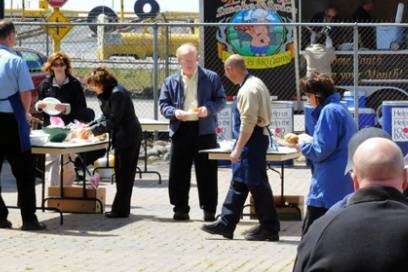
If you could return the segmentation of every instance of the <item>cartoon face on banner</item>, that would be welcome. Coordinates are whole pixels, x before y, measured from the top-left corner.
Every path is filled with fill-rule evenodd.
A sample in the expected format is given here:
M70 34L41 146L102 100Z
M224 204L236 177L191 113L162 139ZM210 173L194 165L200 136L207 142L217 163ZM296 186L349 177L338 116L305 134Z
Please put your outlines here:
M219 22L230 22L238 25L230 27L220 27L217 34L218 50L218 56L223 62L232 54L237 53L244 57L247 67L251 69L266 69L285 65L290 63L294 56L293 37L293 30L284 26L274 25L239 25L239 23L276 23L291 22L292 10L290 3L281 0L267 1L260 1L248 0L246 1L226 1L224 5L217 10L217 18L219 18Z
M244 25L236 25L238 26L228 28L228 32L227 36L229 41L235 52L243 56L263 56L272 55L280 49L286 38L286 32L283 26L256 25L252 26ZM251 10L239 11L232 19L231 23L267 23L265 22L274 23L278 23L282 22L280 16L273 11L261 9L255 9Z

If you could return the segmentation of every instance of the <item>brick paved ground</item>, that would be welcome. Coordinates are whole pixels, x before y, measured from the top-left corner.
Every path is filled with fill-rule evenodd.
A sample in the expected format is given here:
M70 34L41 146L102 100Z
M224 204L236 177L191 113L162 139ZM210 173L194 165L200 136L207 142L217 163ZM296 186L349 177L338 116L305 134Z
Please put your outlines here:
M164 174L164 184L158 185L154 175L144 176L143 180L136 181L132 199L132 215L126 219L107 219L97 214L64 214L65 225L60 226L58 215L52 212L38 212L39 219L47 224L49 230L42 232L23 232L18 229L21 225L19 210L10 210L9 218L13 223L13 230L0 230L0 271L164 271L291 271L300 234L301 221L282 221L281 242L247 242L240 233L257 222L246 217L238 225L233 241L209 235L199 230L202 223L202 212L198 207L198 200L194 177L190 194L191 214L191 221L186 223L177 223L171 220L172 210L168 202L167 185L168 164L164 162L154 163L152 168ZM288 194L305 194L309 185L310 171L304 168L286 170L286 182L285 189ZM7 167L3 167L2 177L3 195L9 206L17 202L14 182ZM219 169L219 204L223 202L230 178L230 169ZM268 171L274 194L280 192L279 179L275 173ZM107 189L107 202L110 204L114 195L114 185L104 183ZM40 185L37 186L38 200L40 195Z

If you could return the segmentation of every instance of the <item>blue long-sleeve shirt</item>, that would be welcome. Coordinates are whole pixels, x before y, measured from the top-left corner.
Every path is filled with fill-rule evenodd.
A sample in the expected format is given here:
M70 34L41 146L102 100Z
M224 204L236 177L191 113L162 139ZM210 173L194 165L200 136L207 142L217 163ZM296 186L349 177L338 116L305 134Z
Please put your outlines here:
M313 162L314 167L309 194L307 198L307 205L315 207L329 208L334 204L342 199L346 195L353 192L353 187L351 177L344 174L344 170L347 163L347 148L349 140L356 131L356 127L351 114L346 107L340 104L340 95L336 93L327 98L324 103L316 108L312 113L312 117L316 119L316 123L314 131L312 143L305 143L301 145L301 150L305 157Z

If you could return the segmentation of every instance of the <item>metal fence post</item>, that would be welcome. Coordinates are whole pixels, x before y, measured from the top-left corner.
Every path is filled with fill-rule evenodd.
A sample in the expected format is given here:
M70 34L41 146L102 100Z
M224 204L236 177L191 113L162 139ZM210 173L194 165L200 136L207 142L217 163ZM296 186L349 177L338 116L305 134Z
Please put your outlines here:
M158 59L159 55L158 48L158 26L156 23L153 27L153 89L154 109L154 119L158 121L158 82L159 70Z
M358 92L359 78L359 45L358 40L359 36L358 27L358 23L355 23L354 27L353 28L353 81L354 103L354 118L357 128L359 127L359 96Z

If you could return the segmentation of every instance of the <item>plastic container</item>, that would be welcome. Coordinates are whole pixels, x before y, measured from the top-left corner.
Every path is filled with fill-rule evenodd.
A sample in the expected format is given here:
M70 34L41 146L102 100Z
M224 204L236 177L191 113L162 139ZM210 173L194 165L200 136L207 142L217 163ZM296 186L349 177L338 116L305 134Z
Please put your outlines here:
M290 101L272 101L272 119L271 123L269 127L270 130L276 137L283 138L285 134L293 132L294 126L294 111L293 113L294 106L294 102ZM293 166L295 161L289 160L283 163L287 166ZM281 165L281 162L271 161L270 164L275 165Z
M402 40L403 36L403 31L402 27L392 26L377 26L376 29L376 43L377 49L391 49L393 43L397 43L400 44Z
M114 173L114 161L115 159L113 154L110 154L109 157L109 164L107 164L107 159L106 155L102 157L95 161L93 165L96 170L95 173L100 174L98 175L102 178L108 178L110 179Z
M312 136L314 132L315 122L312 117L312 113L315 108L315 107L308 103L305 103L304 106L304 121L305 127L304 129L306 134L307 134Z
M405 156L408 152L408 101L383 101L382 106L383 129L388 132L391 136L393 141L397 143L400 147Z
M376 122L376 113L374 109L370 108L360 108L358 109L359 115L359 129L361 129L367 127L371 127L375 126ZM348 109L353 115L354 117L354 112L355 112L354 108L348 108Z
M345 91L343 95L342 102L345 103L346 107L349 108L354 108L354 96L352 92L348 91ZM366 99L366 95L364 91L358 91L359 96L359 100L358 105L360 108L364 108L365 106Z

